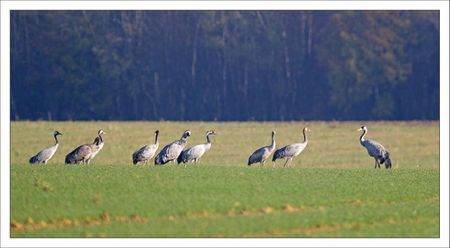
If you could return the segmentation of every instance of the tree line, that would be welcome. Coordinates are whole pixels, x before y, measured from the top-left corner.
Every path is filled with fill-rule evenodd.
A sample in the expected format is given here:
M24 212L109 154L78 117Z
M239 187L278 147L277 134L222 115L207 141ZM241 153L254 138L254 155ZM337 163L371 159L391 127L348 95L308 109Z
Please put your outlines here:
M26 11L11 11L11 120L29 119L60 120L215 120L223 121L320 120L388 120L439 119L439 11L228 11L223 10L211 11Z

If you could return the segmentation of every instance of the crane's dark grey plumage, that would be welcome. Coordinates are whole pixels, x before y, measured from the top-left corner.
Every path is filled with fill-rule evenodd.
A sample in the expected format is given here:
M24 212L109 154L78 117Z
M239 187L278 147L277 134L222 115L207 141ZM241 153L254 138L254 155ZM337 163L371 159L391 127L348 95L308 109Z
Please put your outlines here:
M98 136L95 138L93 143L89 144L85 144L78 147L68 154L66 155L65 162L67 164L89 163L92 158L93 158L92 155L100 150L103 146L103 140L101 136L101 134L105 133L101 128L98 132Z
M264 165L266 160L270 157L271 153L275 150L276 146L275 138L276 132L274 131L272 131L272 142L270 145L262 147L253 152L250 156L248 160L248 164L249 166L255 163L258 163L258 161L262 167Z
M273 156L272 161L274 162L278 159L286 158L286 161L284 165L285 166L290 162L291 162L293 158L297 156L304 150L308 143L307 134L310 130L306 127L304 128L303 129L303 135L304 139L303 142L294 144L288 145L277 150L275 152Z
M78 147L73 150L73 151L66 155L65 159L65 163L68 164L72 164L87 163L87 160L92 152L92 148L99 142L99 140L97 136L92 144L85 144Z
M206 132L206 135L207 143L194 146L181 152L177 159L177 163L182 163L180 162L186 163L190 161L194 161L196 165L197 164L202 156L208 151L211 147L210 135L216 135L215 131L211 130Z
M159 130L156 130L155 133L155 140L154 144L149 144L144 146L137 151L132 154L132 160L135 165L139 162L143 162L146 164L151 159L152 159L156 152L159 146L158 138L159 132Z
M380 164L385 164L385 168L387 169L392 167L390 156L389 152L379 143L373 140L368 139L364 139L365 136L368 130L367 127L363 126L357 131L363 131L362 135L360 137L360 144L366 148L369 155L374 158L375 162L375 168L380 168Z
M45 164L50 160L57 150L59 143L57 137L59 135L63 135L58 131L54 131L53 137L54 135L55 143L51 146L46 148L41 151L34 156L29 159L29 163L32 164L36 164L43 163Z
M187 139L190 135L191 137L191 132L189 130L185 130L182 135L181 139L175 141L165 146L155 158L155 165L162 165L174 160L177 159L180 154L185 147L187 143Z

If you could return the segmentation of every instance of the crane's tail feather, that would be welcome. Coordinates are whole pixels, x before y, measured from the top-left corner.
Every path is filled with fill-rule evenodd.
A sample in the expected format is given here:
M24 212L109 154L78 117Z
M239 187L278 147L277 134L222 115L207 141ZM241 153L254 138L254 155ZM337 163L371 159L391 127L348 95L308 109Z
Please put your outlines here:
M138 157L136 153L133 153L132 156L132 160L134 165L136 165L138 162Z
M179 157L178 155L177 162L179 164L181 164L179 163L184 162L181 155Z
M388 169L386 168L391 168L392 166L392 165L389 152L386 152L385 156L380 160L380 161L381 164L385 163L385 168Z
M253 165L252 156L250 156L248 160L247 166L248 165L249 167L252 163Z
M36 163L37 161L37 156L34 156L30 158L29 163L32 164Z
M274 162L279 158L281 157L281 153L280 150L276 150L273 155L272 161Z
M187 161L185 159L185 151L182 151L178 157L177 158L177 163L180 164L181 162L186 163Z
M73 153L70 153L66 155L65 160L65 164L75 164L76 161L75 160L73 156Z
M168 162L169 161L164 160L163 156L159 154L158 154L156 158L155 159L155 165L162 165Z
M392 166L392 164L390 158L388 158L387 157L386 162L385 164L386 168L391 168Z

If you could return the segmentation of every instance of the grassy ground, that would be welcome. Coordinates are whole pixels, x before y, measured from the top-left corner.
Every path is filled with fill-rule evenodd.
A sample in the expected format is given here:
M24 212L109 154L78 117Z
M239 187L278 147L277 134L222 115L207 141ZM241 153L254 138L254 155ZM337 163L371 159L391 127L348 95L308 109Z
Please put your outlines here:
M401 122L387 122L359 123L353 122L261 123L143 122L14 122L11 126L11 226L12 237L252 237L439 237L439 123ZM187 167L172 165L163 167L131 165L131 153L147 142L153 142L153 130L160 129L160 143L164 144L179 138L183 130L189 128L193 134L188 145L203 143L205 130L212 129L219 133L213 138L213 147L198 166L191 165ZM256 148L270 143L270 131L277 130L277 146L282 146L302 139L301 130L306 124L311 130L308 147L294 162L292 168L281 168L282 160L274 167L268 162L265 167L248 168L245 161ZM78 145L92 141L99 127L106 131L104 148L89 166L67 166L62 164L65 155ZM393 161L393 170L373 170L374 163L357 141L360 134L356 130L362 123L369 127L368 137L381 142L390 151ZM51 133L56 129L63 133L58 151L47 166L28 166L27 160L39 150L53 143Z

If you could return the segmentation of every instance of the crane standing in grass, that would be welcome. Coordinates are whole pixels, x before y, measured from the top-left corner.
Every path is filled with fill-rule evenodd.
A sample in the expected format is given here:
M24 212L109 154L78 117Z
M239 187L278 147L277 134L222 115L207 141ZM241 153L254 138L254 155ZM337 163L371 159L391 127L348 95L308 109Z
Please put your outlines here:
M181 138L165 146L155 158L155 165L163 165L169 162L176 160L180 154L187 144L187 139L190 135L191 137L191 132L189 130L185 130Z
M209 150L210 150L211 146L210 135L214 135L217 133L213 130L211 130L206 132L206 135L207 143L197 145L185 150L185 151L181 152L177 159L178 164L182 162L186 163L190 161L194 161L196 165L197 164L202 156Z
M284 167L290 163L288 162L291 162L293 158L299 155L306 147L308 143L307 134L310 130L306 127L304 128L303 129L303 133L304 141L300 143L291 144L276 150L273 156L272 161L274 162L278 159L286 158L286 163L285 161Z
M276 146L275 138L276 132L274 131L272 131L272 142L270 145L262 147L253 152L250 156L248 160L248 164L249 166L255 163L258 163L258 161L262 167L264 165L267 158L270 157L271 153L275 150Z
M54 133L53 135L55 140L55 144L51 146L44 149L38 153L34 156L29 159L29 163L32 164L37 164L42 163L46 164L52 157L54 155L58 148L59 144L57 137L59 135L63 135L58 131L54 131Z
M392 167L390 156L389 152L379 143L373 140L368 139L364 139L365 136L368 130L366 126L360 126L362 127L357 130L359 131L363 131L362 135L360 137L360 144L366 148L369 155L374 158L375 162L375 168L380 168L380 164L386 163L385 164L385 168L387 169Z
M152 159L156 152L159 146L158 138L159 132L159 130L156 130L155 133L155 140L154 144L148 144L144 146L137 151L132 154L133 165L134 163L135 165L139 162L143 162L146 164L151 159Z
M103 140L101 136L101 134L105 133L101 128L98 132L98 136L95 138L93 143L89 144L85 144L78 147L68 154L66 155L65 162L67 164L90 163L90 160L94 157L91 155L96 155L100 150L103 146Z

